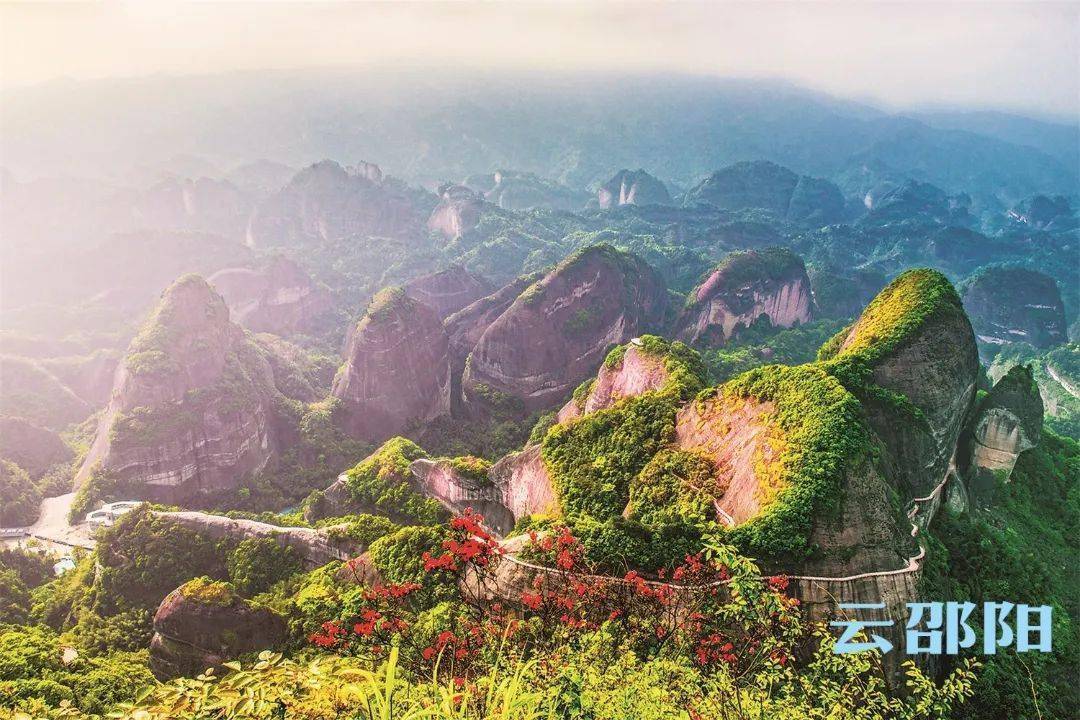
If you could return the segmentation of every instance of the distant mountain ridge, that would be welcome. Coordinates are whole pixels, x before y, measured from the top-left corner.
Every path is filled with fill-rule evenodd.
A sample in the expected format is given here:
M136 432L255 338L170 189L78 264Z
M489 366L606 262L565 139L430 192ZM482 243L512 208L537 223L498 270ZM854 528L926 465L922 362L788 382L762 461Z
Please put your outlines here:
M509 168L538 174L580 188L604 182L619 168L642 167L685 188L719 167L743 160L767 159L809 176L831 178L853 162L880 160L894 170L954 192L1008 193L1010 202L1035 193L1073 193L1077 185L1077 166L1066 162L1080 128L1025 120L1007 123L969 117L924 116L925 122L814 92L783 82L664 76L566 76L484 73L453 79L445 71L367 69L363 72L340 70L242 73L212 76L54 84L5 93L5 119L11 139L4 162L15 174L105 174L195 156L224 168L262 157L300 167L324 157L367 158L411 182L428 182ZM178 118L167 130L148 120L165 115ZM1033 128L1049 127L1042 141L1033 142ZM981 183L981 189L957 186L970 179ZM252 123L250 118L271 116L274 123ZM97 140L91 149L81 141L89 134Z

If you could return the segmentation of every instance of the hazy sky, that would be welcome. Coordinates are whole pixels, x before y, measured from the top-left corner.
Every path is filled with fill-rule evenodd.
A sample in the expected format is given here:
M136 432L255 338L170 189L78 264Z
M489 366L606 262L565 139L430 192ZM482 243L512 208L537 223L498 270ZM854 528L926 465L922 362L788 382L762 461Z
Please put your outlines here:
M429 4L159 3L146 1L127 4L115 3L0 5L0 84L7 87L66 76L74 78L219 72L238 69L277 68L381 62L604 70L673 70L713 75L781 77L836 94L900 106L935 104L990 107L1077 117L1080 113L1080 3L897 3L843 2L664 4L579 3Z

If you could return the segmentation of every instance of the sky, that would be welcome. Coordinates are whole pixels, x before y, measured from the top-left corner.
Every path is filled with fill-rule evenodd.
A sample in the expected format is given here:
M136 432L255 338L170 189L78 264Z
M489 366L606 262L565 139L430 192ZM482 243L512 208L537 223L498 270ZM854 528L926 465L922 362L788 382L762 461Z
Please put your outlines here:
M1076 120L1080 115L1080 2L941 2L611 3L284 3L143 2L0 4L0 87L8 88L62 78L104 78L387 63L393 64L633 72L678 72L718 76L784 78L820 91L898 109L923 107L992 108Z

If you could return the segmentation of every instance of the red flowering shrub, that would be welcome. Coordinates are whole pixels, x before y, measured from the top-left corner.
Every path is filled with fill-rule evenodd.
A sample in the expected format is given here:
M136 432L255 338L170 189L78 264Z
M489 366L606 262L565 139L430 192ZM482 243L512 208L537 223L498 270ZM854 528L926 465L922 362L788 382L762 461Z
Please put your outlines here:
M484 666L485 654L495 648L504 654L574 646L582 634L604 629L620 637L638 654L678 653L691 658L702 668L723 666L736 676L755 671L765 662L786 663L800 628L795 600L783 596L788 580L781 576L761 580L753 564L722 547L723 561L700 554L687 556L675 569L658 571L654 580L632 570L621 577L599 575L587 562L584 547L565 526L543 535L530 531L528 546L520 553L528 562L505 557L497 540L484 528L482 518L471 511L453 519L440 551L422 553L423 568L434 583L455 579L463 601L441 615L415 601L424 583L376 585L361 591L361 602L350 618L325 624L309 639L320 647L377 657L393 642L400 646L402 658L420 672L449 668L454 678L468 678ZM520 565L505 577L498 570L504 561ZM519 583L522 577L530 578L527 585L511 590L505 583ZM430 628L433 616L444 626Z

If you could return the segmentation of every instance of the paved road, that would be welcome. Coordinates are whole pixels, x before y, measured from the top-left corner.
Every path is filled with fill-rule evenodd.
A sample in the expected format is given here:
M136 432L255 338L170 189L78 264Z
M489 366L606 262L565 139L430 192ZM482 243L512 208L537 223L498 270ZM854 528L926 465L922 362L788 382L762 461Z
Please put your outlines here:
M44 499L40 506L40 515L37 521L27 529L31 536L65 545L92 548L94 544L91 528L84 522L73 526L68 523L67 515L74 500L75 492L63 495Z

